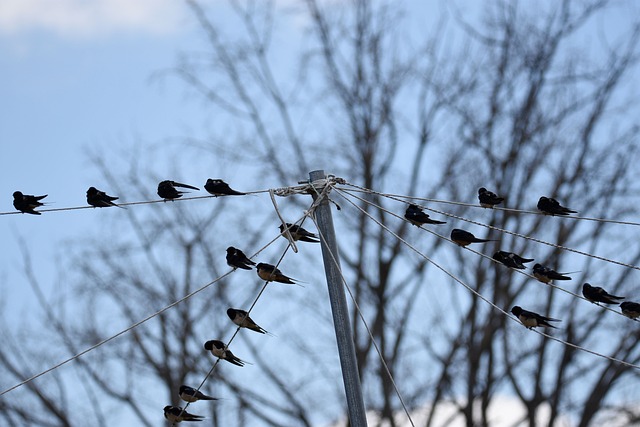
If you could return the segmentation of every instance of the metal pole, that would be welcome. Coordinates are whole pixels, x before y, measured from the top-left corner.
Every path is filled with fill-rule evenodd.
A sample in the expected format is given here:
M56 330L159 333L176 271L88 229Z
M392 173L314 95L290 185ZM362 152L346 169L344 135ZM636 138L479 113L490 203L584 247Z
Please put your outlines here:
M338 349L347 401L350 423L351 427L367 427L365 410L356 358L355 347L349 322L349 315L340 270L338 250L329 201L325 197L314 210L319 231L325 240L321 239L322 252L337 342ZM316 170L309 174L311 182L327 177L323 170ZM314 192L313 196L314 200L318 197Z

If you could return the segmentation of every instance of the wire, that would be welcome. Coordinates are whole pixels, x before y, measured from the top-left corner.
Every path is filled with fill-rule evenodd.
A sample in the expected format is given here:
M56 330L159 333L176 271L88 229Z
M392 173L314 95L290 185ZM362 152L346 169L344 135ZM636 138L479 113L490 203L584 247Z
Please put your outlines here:
M336 188L336 191L349 203L355 207L372 220L419 255L446 274L493 308L506 316L513 321L520 323L518 320L492 302L434 261L430 258L419 251L405 240L375 218L355 203L347 198L344 194L355 197L346 192ZM543 336L551 338L560 343L599 357L604 358L629 367L640 370L640 365L636 365L619 359L590 350L580 346L549 335L540 331L532 329L536 333Z
M500 210L509 212L531 214L549 216L550 215L540 211L516 209L514 208L507 208L495 206L492 208L486 208L478 204L427 198L418 197L379 192L347 182L341 183L348 186L354 187L354 191L358 191L366 193L373 194L389 198L398 198L414 200L463 206L476 208ZM576 216L571 215L567 216L559 216L557 217L579 220L584 220L609 223L636 226L640 226L640 222L624 221L599 218ZM406 202L406 200L402 200L401 201Z
M388 376L404 410L408 418L411 425L415 427L413 420L396 383L380 349L371 331L355 297L343 274L339 264L334 255L329 249L328 252L332 260L340 274L341 279L350 296L358 314L364 325L367 332L383 366ZM328 248L328 245L325 237L321 231L315 218L316 217L311 217L318 230L318 233L324 245Z

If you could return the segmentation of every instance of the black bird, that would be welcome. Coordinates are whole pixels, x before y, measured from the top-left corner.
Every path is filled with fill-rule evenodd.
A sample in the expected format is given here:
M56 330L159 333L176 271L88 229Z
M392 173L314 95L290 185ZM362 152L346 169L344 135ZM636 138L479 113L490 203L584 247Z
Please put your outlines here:
M236 195L245 195L246 193L236 191L230 188L230 187L227 183L220 179L214 179L208 178L204 187L206 191L215 196Z
M170 406L164 406L164 417L169 421L174 423L178 423L184 421L201 421L205 418L203 416L191 414L185 411L182 407Z
M496 205L501 203L505 200L503 197L499 197L494 193L490 191L483 187L478 189L478 196L481 206L487 208L492 208Z
M199 190L198 188L190 185L184 184L169 180L165 180L158 183L157 193L160 197L166 200L173 200L181 197L185 193L178 190L174 187L179 187L191 189L195 190Z
M87 203L95 207L108 207L112 206L119 207L114 201L120 199L117 197L109 196L104 192L99 190L94 187L89 187L86 194Z
M272 265L264 263L258 263L256 269L257 267L257 273L260 278L266 281L273 281L281 283L290 284L296 284L296 279L293 279L283 274L279 269Z
M503 251L499 251L493 254L493 259L503 264L508 267L516 269L525 269L524 263L532 262L535 259L530 259L524 258L514 253Z
M529 329L540 326L545 326L553 328L557 328L547 322L551 321L558 322L562 320L547 317L540 315L536 313L525 310L518 306L514 306L511 311L521 322L523 325Z
M242 269L251 270L253 265L257 264L249 259L241 250L231 246L226 249L227 254L226 257L226 261L229 266Z
M414 225L419 227L423 224L445 224L446 222L439 221L431 219L428 214L424 213L422 209L418 206L414 204L410 204L405 212L404 217Z
M181 385L179 389L179 397L184 401L191 403L195 402L199 400L219 400L216 398L206 395L198 390L186 385Z
M294 224L286 223L286 226L291 236L294 241L301 241L306 242L319 243L319 239L317 235L308 231L300 226ZM286 237L284 224L280 224L279 228L282 234Z
M215 356L219 358L227 361L237 366L244 366L245 362L240 359L233 354L229 349L225 349L226 345L222 341L216 340L209 340L204 345L204 349L209 351Z
M15 191L13 194L13 206L18 210L24 213L27 213L35 215L40 215L42 214L34 209L45 204L39 201L48 196L46 195L39 196L29 195L25 195L19 191Z
M569 210L571 209L561 206L560 204L556 199L543 196L541 196L537 204L537 208L541 211L546 214L553 215L568 215L572 213L577 213L577 211Z
M227 312L228 317L237 325L254 331L263 334L269 333L264 329L255 323L248 314L247 311L239 309L229 308Z
M458 229L453 229L451 232L450 237L452 241L460 246L466 246L472 243L480 243L487 242L493 240L476 238L473 234L464 230Z
M533 275L540 281L544 283L549 283L554 280L573 280L569 277L561 274L549 268L545 267L538 263L533 266Z
M607 292L601 287L596 287L592 286L588 283L584 283L582 290L583 296L592 303L596 303L600 302L606 304L618 304L620 299L625 299L623 297L612 295Z
M626 302L622 302L620 305L622 314L632 319L636 319L636 318L640 317L640 304L635 302L627 301Z

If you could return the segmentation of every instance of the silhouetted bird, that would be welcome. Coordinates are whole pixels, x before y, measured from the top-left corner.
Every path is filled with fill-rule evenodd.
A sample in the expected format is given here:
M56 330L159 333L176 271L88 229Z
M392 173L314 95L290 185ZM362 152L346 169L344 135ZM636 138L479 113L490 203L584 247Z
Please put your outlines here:
M545 326L553 328L557 328L547 322L553 321L555 322L559 322L562 320L546 317L541 315L530 311L525 310L518 306L514 306L511 311L521 322L523 325L529 329L540 326Z
M178 190L174 187L189 188L187 189L199 190L198 188L190 185L184 184L169 180L164 180L166 181L161 181L158 185L157 192L158 196L166 200L173 200L181 197L185 193Z
M319 243L319 239L317 235L308 231L300 226L294 224L286 223L286 225L293 240L296 241L310 242L315 243ZM282 235L286 237L284 225L280 224L279 227Z
M221 179L214 179L208 178L204 187L206 191L215 196L236 195L245 195L246 193L239 192L230 188L230 186Z
M503 251L499 251L493 254L493 259L503 264L508 267L516 269L525 269L524 263L532 262L535 259L530 259L524 258L514 253Z
M239 268L249 270L251 270L253 265L257 264L249 259L241 250L231 246L226 249L227 254L226 259L228 265L235 268Z
M99 190L94 187L89 187L86 194L87 203L95 207L112 207L110 206L121 207L116 204L112 201L118 200L120 198L107 195L105 192Z
M419 227L423 224L445 224L446 222L434 220L430 218L428 214L424 213L422 209L418 206L414 204L410 204L405 212L404 217L414 225Z
M544 283L549 283L554 280L572 280L571 278L555 271L549 268L545 267L538 263L533 266L533 275L540 281Z
M204 345L204 349L209 351L215 356L237 366L244 366L245 362L240 359L233 354L229 349L225 349L226 345L222 341L216 340L209 340Z
M591 302L596 303L600 302L607 304L617 304L621 301L615 301L618 300L624 299L624 297L616 296L608 293L601 287L597 287L591 286L588 282L583 284L582 292L584 297Z
M537 204L537 208L541 211L546 214L555 215L568 215L572 213L577 213L577 211L569 210L571 209L561 206L557 199L541 196Z
M481 239L476 237L471 233L467 231L459 229L453 229L451 232L450 237L453 242L463 247L468 245L472 243L481 243L491 241L493 240L488 239Z
M281 283L290 284L295 284L297 279L293 279L283 274L279 269L272 265L264 263L258 263L256 269L257 267L257 273L260 278L266 281L273 281Z
M625 301L627 302L622 302L620 305L622 314L632 319L636 319L636 318L640 317L640 304L636 303L637 302Z
M181 407L171 406L164 406L164 417L169 421L174 423L178 423L184 421L188 421L193 422L197 421L201 421L205 418L203 416L191 414L186 411Z
M259 333L266 334L267 331L255 323L248 314L247 311L239 309L229 308L227 312L228 317L237 325L241 327L246 328Z
M504 198L498 196L494 193L490 191L483 187L478 190L478 196L481 206L487 208L493 208L494 206L503 202Z
M179 389L179 397L184 401L191 403L195 402L199 400L219 400L216 398L206 395L198 390L189 386L181 385Z
M13 206L19 211L30 214L36 215L40 215L42 214L34 209L45 204L39 201L48 196L46 195L39 196L29 195L25 195L19 191L15 191L13 194Z

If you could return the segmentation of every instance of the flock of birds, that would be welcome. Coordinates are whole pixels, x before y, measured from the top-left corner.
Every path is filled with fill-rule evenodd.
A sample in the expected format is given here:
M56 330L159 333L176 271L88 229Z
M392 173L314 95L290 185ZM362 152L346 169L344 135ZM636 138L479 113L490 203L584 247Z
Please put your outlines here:
M582 289L583 296L592 303L615 304L620 304L622 314L632 319L640 318L640 304L632 301L619 302L625 297L609 294L603 287L592 286L588 283L584 283ZM523 309L519 306L514 306L511 311L520 321L523 325L529 329L540 326L555 328L550 322L559 322L560 320L544 316L534 312ZM541 196L537 204L538 210L547 215L553 215L566 216L577 212L561 205L555 198ZM526 258L514 253L505 251L498 251L491 257L496 261L510 268L522 270L526 269L525 264L535 260ZM434 220L418 206L414 204L410 204L405 213L404 217L414 225L419 226L426 224L445 224L446 222ZM571 278L552 269L537 263L533 267L533 274L536 279L544 283L548 284L555 280L571 280ZM468 231L453 228L450 235L450 239L460 246L464 247L474 243L482 243L496 240L478 238ZM491 208L503 202L504 198L500 197L483 187L477 191L481 207Z
M265 263L255 263L241 250L231 246L226 249L226 263L234 269L251 270L255 268L257 274L263 281L297 285L299 281L283 274L276 266ZM620 304L622 314L633 319L640 317L640 304L631 301L619 302L625 298L610 294L601 287L592 286L584 282L582 292L585 298L595 304ZM510 311L529 329L541 326L555 328L550 322L561 321L515 306ZM41 201L48 195L37 196L24 194L17 190L13 195L13 205L20 212L36 215L42 215L36 209L45 204ZM233 354L226 344L219 340L209 340L204 343L204 349L220 359L241 367L247 363ZM158 184L157 195L165 200L174 200L186 193L180 189L200 190L197 187L165 179ZM314 243L320 242L318 236L295 224L286 223L279 226L281 235L290 240ZM270 334L250 317L247 311L235 308L228 308L227 314L231 321L238 326L262 334ZM447 223L443 221L434 220L417 205L411 203L403 216L412 224L419 227L426 224L437 225ZM534 261L514 253L500 250L493 254L493 259L509 268L521 270L527 269L524 264ZM86 192L87 204L96 207L123 207L115 203L118 197L111 196L91 186ZM577 212L563 206L555 199L542 196L538 202L537 207L543 214L566 216ZM202 421L205 417L189 413L180 406L164 406L164 416L169 422L178 423L184 421ZM207 192L215 196L230 196L247 194L232 189L227 183L220 179L208 179L204 187ZM537 263L533 267L533 275L540 281L548 284L555 280L571 280L570 277ZM496 240L478 238L471 233L461 229L452 229L450 239L457 245L465 247L473 243L482 243ZM189 386L183 384L179 389L178 395L185 402L191 403L201 400L210 401L218 399ZM484 188L480 188L477 192L481 207L491 208L503 202L503 198Z
M27 195L19 191L13 192L13 205L19 212L37 215L42 215L36 209L46 204L40 201L49 195L46 194L41 196ZM200 190L197 187L169 180L165 180L158 183L157 194L165 200L174 200L181 197L186 193L178 188L185 188L193 190ZM86 195L87 203L92 206L97 207L122 207L115 203L118 197L110 196L103 191L101 191L92 186L87 190ZM231 189L227 183L220 179L214 179L208 178L204 186L205 190L213 196L245 195L246 193L241 192Z

